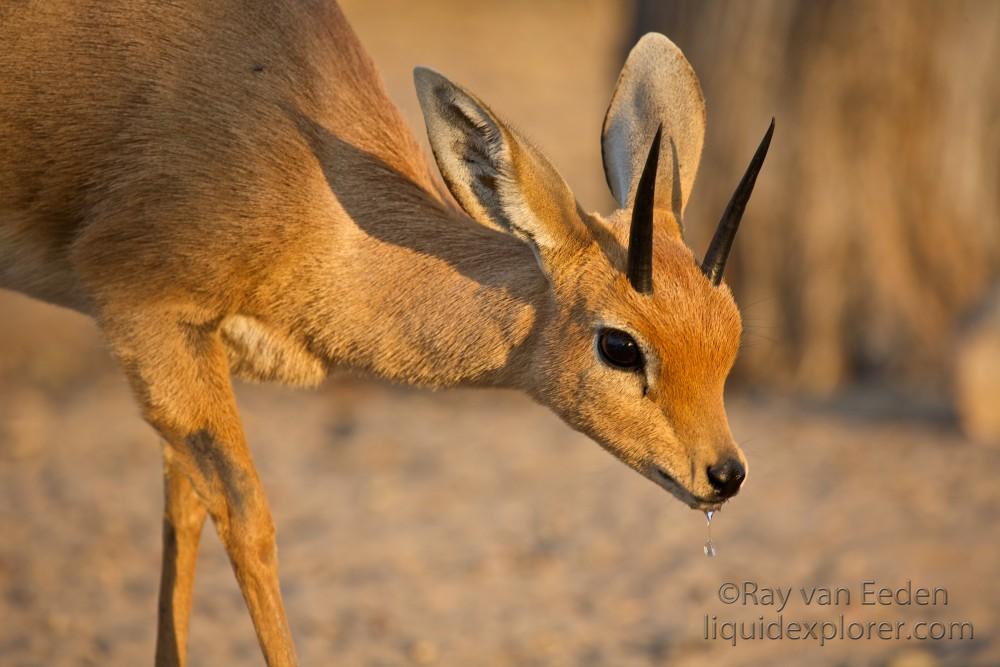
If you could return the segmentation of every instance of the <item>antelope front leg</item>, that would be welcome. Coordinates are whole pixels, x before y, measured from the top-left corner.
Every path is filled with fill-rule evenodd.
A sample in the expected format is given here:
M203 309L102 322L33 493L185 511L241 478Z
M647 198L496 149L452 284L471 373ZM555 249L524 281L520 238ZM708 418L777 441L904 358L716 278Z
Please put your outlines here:
M199 541L206 514L206 508L197 495L185 471L174 460L174 456L168 444L164 443L163 453L164 497L163 548L155 665L159 667L182 667L187 663L186 652L188 623L191 609L192 593Z
M264 492L244 442L233 437L227 430L208 427L193 432L180 443L170 447L190 475L195 489L205 501L218 533L225 547L254 625L262 651L269 667L293 667L297 662L280 592L274 525Z
M279 589L274 525L266 498L247 446L232 391L227 360L217 330L218 319L191 325L192 313L152 312L133 307L106 314L101 320L102 328L124 367L147 420L163 435L170 464L167 479L168 508L164 579L164 601L169 608L162 614L157 658L182 660L185 626L195 554L191 508L195 499L185 486L184 476L210 515L227 552L254 625L268 667L293 667L297 661ZM169 545L170 528L178 539L175 545ZM179 511L176 517L169 515L172 508ZM177 527L185 527L183 538Z

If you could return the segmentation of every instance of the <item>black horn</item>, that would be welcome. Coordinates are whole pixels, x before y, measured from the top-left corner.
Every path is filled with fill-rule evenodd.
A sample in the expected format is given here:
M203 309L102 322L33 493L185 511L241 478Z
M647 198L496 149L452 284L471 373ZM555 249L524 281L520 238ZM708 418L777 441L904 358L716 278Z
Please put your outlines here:
M756 179L767 153L775 125L773 117L770 125L724 212L702 263L702 270L714 286L720 284L731 247L742 217L754 187Z
M652 142L648 156L637 186L633 206L628 248L627 275L632 286L638 293L652 294L652 269L654 193L661 139L662 125L657 130Z

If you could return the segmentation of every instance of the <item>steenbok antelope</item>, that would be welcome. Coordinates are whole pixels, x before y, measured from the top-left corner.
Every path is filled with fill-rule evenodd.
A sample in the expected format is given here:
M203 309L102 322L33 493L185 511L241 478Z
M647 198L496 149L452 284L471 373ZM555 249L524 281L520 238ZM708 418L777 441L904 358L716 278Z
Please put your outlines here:
M381 84L378 73L335 2L53 0L3 5L0 22L0 285L93 316L129 379L145 418L162 436L165 480L164 542L156 664L183 665L196 552L206 513L211 516L230 558L269 666L292 665L296 659L279 589L273 523L238 415L229 376L306 385L319 383L331 368L349 368L412 385L513 387L523 390L639 472L695 509L714 509L737 492L746 474L744 456L731 437L723 404L723 386L738 349L742 323L730 291L721 281L730 246L770 141L772 124L730 202L701 264L682 240L681 223L702 150L705 114L699 82L682 53L663 35L648 34L632 49L612 95L601 138L606 176L619 208L607 217L585 212L548 160L474 95L428 68L413 74L431 145L447 191L439 184Z

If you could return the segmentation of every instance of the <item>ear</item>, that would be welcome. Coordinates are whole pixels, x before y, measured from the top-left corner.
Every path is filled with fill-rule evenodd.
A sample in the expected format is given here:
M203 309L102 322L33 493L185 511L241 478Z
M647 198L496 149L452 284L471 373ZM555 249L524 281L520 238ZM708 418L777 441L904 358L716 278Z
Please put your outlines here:
M555 255L586 243L589 235L579 215L576 200L563 179L537 149L521 138L476 97L434 71L424 68L415 68L414 80L434 156L448 188L465 211L479 223L511 234L531 245L544 269L551 271Z
M677 221L681 221L699 164L703 144L705 124L705 105L699 82L691 66L677 46L660 33L649 33L642 37L630 53L618 79L605 119L602 132L602 153L606 177L613 195L623 209L633 206L638 181L647 157L647 150L658 127L662 125L662 141L655 190L655 207L672 210Z

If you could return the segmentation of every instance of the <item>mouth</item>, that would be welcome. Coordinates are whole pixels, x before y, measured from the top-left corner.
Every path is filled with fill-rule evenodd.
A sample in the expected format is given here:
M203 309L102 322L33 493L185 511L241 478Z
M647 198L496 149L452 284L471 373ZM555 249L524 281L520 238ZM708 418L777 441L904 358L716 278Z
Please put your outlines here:
M717 498L706 498L696 495L683 486L672 476L660 468L653 466L651 479L669 492L676 498L693 509L704 511L718 511L726 500Z

